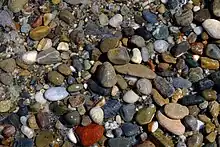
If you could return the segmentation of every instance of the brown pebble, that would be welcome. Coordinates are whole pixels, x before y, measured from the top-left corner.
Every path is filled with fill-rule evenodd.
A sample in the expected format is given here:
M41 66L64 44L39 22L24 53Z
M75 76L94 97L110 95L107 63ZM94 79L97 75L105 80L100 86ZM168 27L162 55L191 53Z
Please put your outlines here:
M14 136L14 135L16 131L15 127L11 125L8 125L4 127L3 132L4 137L8 138Z
M214 69L219 69L219 64L218 60L211 59L206 57L201 57L201 67L207 69L211 69L216 70Z
M196 43L191 44L191 51L196 54L201 55L203 54L203 51L204 47L203 43L199 42L194 42Z
M50 122L49 119L49 114L46 112L40 112L38 113L36 119L37 117L37 122L40 128L47 128L48 127Z
M137 147L156 147L152 142L147 140L148 141L145 141L142 143L136 146Z

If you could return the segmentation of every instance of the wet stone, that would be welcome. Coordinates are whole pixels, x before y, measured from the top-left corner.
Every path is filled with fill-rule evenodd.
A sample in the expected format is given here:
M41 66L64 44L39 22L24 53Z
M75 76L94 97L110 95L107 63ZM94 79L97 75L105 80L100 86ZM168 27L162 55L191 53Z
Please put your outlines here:
M70 68L70 67L65 64L62 64L58 66L58 70L61 74L65 75L65 76L73 74L72 73L72 72Z
M67 89L67 91L71 93L72 92L76 92L82 90L84 88L83 85L84 84L74 84L70 85Z
M40 40L45 37L50 33L50 28L47 26L40 26L30 31L30 38L34 40L38 40L36 41Z
M148 40L152 38L152 34L143 27L141 27L135 30L135 32L136 34L142 37L146 40Z

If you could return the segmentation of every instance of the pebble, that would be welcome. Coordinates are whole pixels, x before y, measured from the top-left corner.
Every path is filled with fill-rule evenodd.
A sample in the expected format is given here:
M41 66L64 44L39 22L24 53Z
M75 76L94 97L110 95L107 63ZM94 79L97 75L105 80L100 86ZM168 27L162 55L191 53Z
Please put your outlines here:
M150 57L149 56L148 49L146 47L142 47L141 50L141 54L143 62L147 62L148 61Z
M2 60L0 63L0 68L5 71L5 72L12 73L16 67L16 63L14 59L13 58L9 58L9 59Z
M154 79L156 76L156 74L150 69L143 65L139 64L132 64L128 63L130 64L120 65L114 66L115 70L119 73L123 74L127 74L133 76L145 78L150 79Z
M192 136L187 139L187 146L190 147L201 146L203 141L203 135L200 133L195 133L197 134L193 134Z
M144 10L142 13L144 19L148 22L153 24L158 22L157 17L157 15L147 10Z
M35 98L36 102L38 102L42 104L44 104L48 101L44 98L44 93L42 91L38 91L37 93L36 91Z
M118 85L120 89L123 89L121 90L127 89L128 85L124 78L120 75L116 75L117 81L117 85Z
M30 31L30 35L29 33L30 38L37 41L40 40L45 37L50 33L50 28L47 26L41 26L37 27Z
M69 49L69 44L65 42L60 42L57 48L57 50L66 51L70 50Z
M130 59L130 57L128 53L127 48L123 47L119 48L109 50L107 54L108 58L113 64L122 65L129 63Z
M104 127L99 125L94 124L90 124L90 125L84 127L78 126L80 127L77 127L75 131L78 136L80 140L82 145L85 146L90 146L94 144L95 143L100 140L103 135L104 131Z
M138 102L139 96L132 90L130 90L126 92L123 97L123 101L125 101L127 103L131 103L131 104L136 102L137 100Z
M15 13L16 13L22 10L25 4L28 3L28 0L9 0L8 2L8 6L11 11Z
M13 77L8 73L1 73L0 76L0 82L5 85L11 85L13 82Z
M155 132L158 128L159 126L157 121L153 121L149 123L148 126L148 131L151 132Z
M34 130L33 130L30 128L26 126L22 126L21 128L21 132L28 138L33 138L34 136Z
M219 69L219 62L216 60L211 59L207 57L201 57L201 67L207 69L213 69L214 70Z
M176 88L190 88L192 85L192 83L186 79L185 79L181 77L176 77L178 78L173 78L173 86Z
M73 131L73 129L69 129L69 130L67 134L68 137L71 142L75 144L77 143L77 139Z
M190 46L188 42L186 41L184 41L180 43L171 48L171 54L175 57L179 57L189 50L190 48Z
M173 57L170 53L164 52L161 54L163 60L165 61L163 62L169 63L176 64L176 58Z
M185 128L183 124L182 124L180 120L176 120L170 119L164 115L163 116L162 112L158 111L156 117L157 115L157 119L160 125L166 129L170 132L176 135L183 135L185 132Z
M204 45L200 42L196 42L192 44L191 47L191 51L196 54L201 55L203 54Z
M173 86L165 79L159 76L157 76L154 80L154 84L157 90L165 97L171 97L173 94L175 90Z
M96 72L97 72L97 79L102 86L107 87L113 87L117 82L116 74L114 69L112 65L108 62L105 62L101 65L100 65Z
M44 38L42 39L41 39L37 46L37 50L40 51L48 49L52 47L52 40L48 38Z
M51 64L56 63L61 61L60 54L57 50L53 48L49 48L49 49L44 50L39 53L38 52L37 58L37 62L40 64Z
M48 147L54 140L54 136L52 135L54 135L51 131L45 130L44 131L40 131L36 137L35 143L36 141L36 147L44 147L42 146Z
M210 13L208 9L200 9L199 11L195 12L194 19L195 20L198 22L202 23L204 21L211 18L211 17Z
M13 104L12 105L12 101L8 100L4 100L0 101L0 111L1 113L8 112L11 108Z
M219 6L220 8L220 2L216 0L214 0L213 3L213 8L212 6L213 10L213 14L218 17L220 17L220 11Z
M154 37L158 40L167 39L169 35L169 31L167 26L163 25L161 25L157 26L157 28L152 32L154 33L152 33Z
M139 147L156 147L151 141L147 140L142 143L136 146Z
M150 107L145 107L140 109L136 114L135 120L139 123L137 124L143 125L147 124L151 122L154 116L156 111L156 107L153 105L148 106Z
M14 142L14 146L18 147L22 147L20 146L25 147L34 147L34 143L32 139L26 138L18 138L20 139L16 139Z
M220 34L219 36L220 28L220 22L218 20L214 19L206 19L202 24L203 27L212 38L216 39L220 39Z
M138 48L145 47L145 39L144 41L143 37L137 35L133 35L135 36L132 36L130 41L132 41L130 42L138 47Z
M92 120L96 123L101 125L103 121L104 117L104 113L102 109L99 107L93 107L90 111L89 113Z
M152 35L148 30L147 31L145 27L139 27L141 28L137 28L135 31L135 34L144 38L145 41L146 39L146 41L152 38Z
M215 59L219 60L220 58L220 51L219 47L215 44L208 44L206 50L206 55L211 58L214 59Z
M119 44L119 39L118 38L110 37L108 38L106 38L102 40L100 44L100 48L103 53L107 52L111 49L112 49L116 48Z
M181 104L185 106L194 105L200 104L200 103L204 102L204 98L198 95L187 95L185 96L181 99L180 100Z
M166 104L164 108L164 111L167 116L173 119L182 119L189 114L189 111L187 107L185 106L180 105L182 104L174 103L168 103L170 104Z
M50 71L48 74L48 78L49 82L50 82L55 85L62 85L64 81L64 76L63 76L59 73L56 71Z
M209 111L213 118L214 118L218 117L219 113L219 103L217 101L213 101L209 103L208 108Z
M192 23L193 19L193 14L192 10L189 10L185 9L187 10L183 10L181 14L180 13L176 13L175 15L176 23L181 26L188 26Z
M29 117L28 120L28 126L32 129L39 129L36 119L35 115L33 115Z
M138 48L134 48L132 51L132 54L131 61L135 63L140 64L142 62L142 58L140 50Z
M120 101L113 99L111 99L107 101L103 107L104 114L104 118L110 118L115 117L120 109L121 105Z
M92 123L92 121L89 116L85 115L82 116L81 125L83 126L87 126Z
M87 85L88 83L88 87L91 88L89 89L96 93L104 96L109 95L110 95L111 91L112 90L108 88L104 88L100 86L91 79L89 79Z
M62 74L66 76L73 74L72 73L72 72L69 66L65 64L60 64L57 68L58 71Z
M154 139L158 141L156 143L160 146L167 146L174 147L174 144L171 138L165 135L163 131L161 129L157 129L156 131L152 133L153 140Z
M128 138L125 138L120 137L116 138L112 138L108 140L108 143L109 147L127 147L131 146L131 144Z
M197 130L198 123L196 118L194 116L190 115L189 115L185 117L184 120L184 124L187 129L190 130L194 131Z
M123 20L123 16L121 14L117 14L113 16L109 21L109 25L115 28L119 27L121 24Z
M68 112L68 113L64 115L64 119L67 124L69 127L76 126L80 124L81 120L80 113L79 115L78 111L70 111L72 112Z
M136 111L135 108L136 108L134 104L125 104L127 105L122 105L122 107L120 109L120 115L124 121L128 122L132 120L134 115Z
M144 79L139 79L136 83L137 91L145 95L147 95L151 93L152 89L152 85L150 81L151 80L146 79L142 78Z
M52 101L58 101L63 99L67 97L69 94L64 87L53 87L49 88L49 89L45 91L44 95L47 100Z
M65 22L65 23L70 24L73 22L74 18L71 12L66 9L65 10L61 10L59 14L59 18Z
M211 101L218 99L217 98L217 92L215 90L209 89L205 89L207 90L202 91L202 96L206 99L204 100Z
M155 51L158 51L156 52L161 53L166 52L169 46L169 43L164 40L156 40L154 43L154 47Z
M138 134L140 130L138 125L130 123L124 123L121 128L122 128L122 130L125 136L130 137L128 136L133 136Z
M107 26L109 21L108 16L103 13L102 12L99 16L99 21L102 27L103 26Z
M32 64L36 62L37 56L37 51L30 51L28 52L27 52L22 55L22 59L24 62L24 63L28 64Z
M14 136L16 132L16 128L12 125L7 125L7 127L6 125L2 131L3 136L7 138Z
M168 103L169 103L169 99L164 99L159 93L156 89L152 89L152 96L154 101L157 105L162 106Z
M207 78L204 78L202 79L195 84L196 86L196 90L199 91L203 91L203 90L212 88L214 86L214 82L211 80Z
M0 25L4 27L9 27L15 29L15 24L13 23L13 19L10 17L12 17L8 11L4 10L3 10L1 11L0 12Z

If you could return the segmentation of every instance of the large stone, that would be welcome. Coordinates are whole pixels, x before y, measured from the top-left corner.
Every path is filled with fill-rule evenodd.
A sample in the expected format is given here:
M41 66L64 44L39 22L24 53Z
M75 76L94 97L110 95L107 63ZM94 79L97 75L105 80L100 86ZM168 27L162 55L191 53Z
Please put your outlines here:
M106 38L101 41L100 48L103 53L107 52L111 49L112 49L116 48L119 44L119 39L118 38L110 37L108 38Z
M114 86L117 82L116 74L114 69L112 65L108 62L104 62L103 64L98 67L97 72L97 79L102 86L106 87L110 87Z
M47 100L52 101L56 101L61 100L65 98L70 94L67 92L65 87L53 87L49 88L49 89L45 91L44 95Z
M16 66L16 63L14 59L12 58L8 58L10 59L7 59L0 61L0 68L6 72L10 73L13 72Z
M152 105L148 107L146 107L141 109L137 112L135 120L141 125L143 125L147 124L151 122L155 114L156 110L156 106Z
M112 49L108 51L107 55L109 60L114 64L123 65L129 63L130 59L130 57L126 48L125 47L121 47L121 48Z
M189 111L187 107L185 106L183 106L177 103L168 103L170 104L166 104L164 108L164 111L167 116L173 119L181 119L185 117L185 116L189 114Z
M205 20L202 24L202 25L207 32L210 36L216 39L220 39L220 21L219 21L215 19L209 19Z
M210 19L211 17L211 15L208 9L202 9L200 10L196 12L195 11L194 19L199 22L201 23L202 22L206 20L206 19Z
M30 31L30 35L29 35L31 39L36 40L38 40L36 41L40 40L45 37L50 33L50 28L47 26L40 26L36 28L34 28L34 29Z
M219 47L215 44L208 44L206 50L206 55L211 58L219 60L220 58L220 51Z
M177 13L175 14L175 18L178 25L183 26L188 26L192 23L193 19L193 14L192 10L188 9L190 10L185 9L187 10L183 10L183 12L181 14Z
M28 0L9 0L8 2L8 6L11 11L15 13L20 12L18 11L22 10L23 6L27 3L28 3Z
M152 89L152 85L150 80L146 79L143 78L143 79L138 80L136 84L137 90L141 93L145 95L147 95L151 93Z
M170 119L164 115L163 116L162 112L158 111L156 116L157 116L158 121L162 127L163 127L169 131L170 132L176 135L183 135L185 132L185 128L183 124L182 124L180 120L176 120Z
M130 64L120 65L114 66L115 70L119 73L123 74L128 75L139 77L150 79L154 79L156 76L155 72L152 71L152 70L145 66L140 64L132 64L128 63Z
M51 64L56 63L60 61L61 61L60 53L55 49L54 48L51 48L47 49L43 51L40 52L37 56L37 62L40 64Z

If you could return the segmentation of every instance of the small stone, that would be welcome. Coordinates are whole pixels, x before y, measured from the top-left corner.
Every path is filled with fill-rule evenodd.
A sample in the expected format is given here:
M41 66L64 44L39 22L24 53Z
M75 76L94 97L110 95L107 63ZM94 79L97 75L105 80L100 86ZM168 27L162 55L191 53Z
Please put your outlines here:
M28 120L28 126L32 129L39 129L36 119L37 118L33 115L29 117Z
M180 120L176 120L170 119L164 115L159 111L158 110L156 117L157 115L157 117L159 124L170 132L176 135L183 135L185 132L185 128L183 124L182 124Z
M214 59L215 59L219 60L220 58L220 48L215 44L208 44L206 50L206 55L211 58Z
M135 34L139 36L143 37L143 39L148 40L152 38L152 35L150 31L146 30L146 28L144 27L139 27L141 28L137 28L135 31Z
M130 59L130 57L126 48L122 47L120 48L112 49L108 51L107 55L109 60L114 64L122 65L125 64L129 63Z
M204 45L200 42L196 42L192 44L191 47L191 51L196 54L201 55L203 54Z
M101 41L100 48L103 53L107 52L111 49L112 49L116 48L119 44L119 39L117 38L109 37L111 38L106 38Z
M176 88L190 88L192 85L192 83L186 79L185 79L181 77L176 77L178 78L174 78L173 81L173 86Z
M148 49L146 47L142 47L141 49L141 53L143 62L147 62L148 61L150 57L149 56Z
M50 82L55 85L62 85L64 81L64 76L63 76L59 73L56 71L50 71L48 74L48 78L49 82Z
M213 10L213 14L218 17L220 17L220 11L219 6L220 8L220 2L216 0L214 0L213 3L213 8L212 6Z
M32 139L26 138L18 138L20 139L16 139L14 142L14 146L18 147L22 146L23 147L34 147L34 143Z
M101 125L103 121L104 117L104 113L102 109L99 107L93 107L90 111L89 113L92 120L96 123Z
M167 116L173 119L181 119L185 117L185 116L189 114L189 111L187 107L185 106L183 106L177 103L168 103L170 104L166 104L164 108L164 111Z
M203 90L212 88L214 86L214 82L211 80L207 78L204 78L202 79L196 83L195 84L195 89L198 91L203 91Z
M175 90L173 86L165 79L159 76L157 76L154 80L154 84L156 88L163 96L167 97L171 97L173 94Z
M139 123L137 124L143 125L147 124L151 122L154 116L156 111L156 107L153 105L152 105L148 107L145 107L141 109L137 112L135 120Z
M37 113L36 118L38 125L40 128L44 129L49 127L50 123L49 117L49 113L45 112L41 112L41 111Z
M33 130L30 128L26 126L22 126L21 128L21 132L28 138L33 138L34 134L34 130Z
M150 69L143 65L139 64L124 64L126 65L122 65L114 66L114 67L116 71L122 74L127 74L133 76L145 78L150 79L154 79L156 76L156 74Z
M144 141L143 143L137 145L137 147L156 147L151 141L147 140L148 141Z
M132 120L134 115L136 111L135 109L135 105L133 104L125 104L127 105L123 105L120 109L120 115L124 121L128 122Z
M43 17L43 21L44 25L45 26L49 25L52 20L54 17L55 16L51 13L45 13Z
M131 91L127 91L124 95L123 97L123 101L125 101L127 103L131 103L131 104L136 102L137 100L138 102L139 97L133 90L129 90Z
M13 78L11 74L7 73L1 73L0 76L0 82L5 85L11 85L13 82Z
M101 64L97 70L97 79L100 83L102 86L106 87L110 87L114 86L117 82L116 75L115 71L112 65L108 62L104 62L102 65Z
M213 123L209 122L205 124L205 129L206 133L210 133L215 130L215 125ZM210 121L210 120L209 119L209 121Z
M75 144L77 143L77 139L74 133L72 128L70 129L69 130L67 135L70 141Z
M162 56L163 61L167 63L171 63L176 64L176 58L175 58L170 54L166 52L164 52L161 54Z
M143 47L145 47L145 41L141 36L135 35L133 36L132 36L131 40L130 40L132 44L133 44L140 48Z
M49 89L45 91L44 95L47 100L52 101L56 101L61 100L65 98L70 94L67 92L65 87L53 87L49 88Z
M180 100L181 104L187 106L192 105L196 105L201 103L204 102L204 98L200 96L196 95L187 95L185 96L181 99Z
M77 5L83 3L85 1L79 0L64 0L65 2L71 5Z
M57 50L66 51L70 50L69 49L69 44L65 42L60 42L57 48Z
M68 126L70 126L70 127L79 125L81 120L80 114L76 111L71 111L73 112L70 112L64 115L64 119Z
M201 23L202 22L206 20L211 18L211 15L208 9L202 9L200 10L196 12L195 11L194 20L195 20Z
M81 125L86 126L87 126L92 123L92 121L89 116L85 115L83 115L82 118Z
M84 104L85 103L85 99L83 95L80 94L75 96L70 96L68 100L71 106L72 107L74 107L72 108L78 107Z
M131 61L135 63L140 64L142 62L142 58L140 50L138 48L134 48L132 51L132 56Z
M183 26L188 26L192 23L193 19L193 12L190 10L186 10L188 9L184 10L183 11L181 14L177 13L175 14L175 18L178 25Z
M178 44L171 48L171 54L175 57L179 57L186 52L187 52L187 51L190 47L189 43L185 41L181 42L180 44Z
M119 27L121 24L123 20L123 16L121 14L117 14L113 16L109 21L109 25L115 28Z
M49 49L44 50L40 52L37 56L37 62L40 64L51 64L56 63L61 61L60 54L57 50L53 48L49 48Z
M139 127L139 126L135 124L129 123L124 123L121 128L122 128L124 135L128 137L131 136L133 136L139 134L139 130L140 132Z
M0 112L2 113L7 112L11 109L12 105L12 102L9 100L3 100L1 101L0 102Z
M133 28L131 27L127 27L123 28L123 33L125 36L126 37L130 37L134 35L135 33ZM137 35L138 35L138 34L137 33Z
M108 143L109 147L127 147L131 146L131 144L128 138L124 138L121 137L117 138L112 138L108 140Z
M207 69L211 69L216 70L214 69L219 69L219 62L216 60L211 59L206 57L201 57L201 67Z
M141 79L137 81L136 86L138 91L143 94L146 95L150 94L152 90L152 85L150 81L151 80L145 79Z
M161 53L166 52L169 46L169 43L164 40L156 40L154 43L154 47L155 51L158 51L156 52Z
M32 64L36 62L37 56L37 51L30 51L28 52L27 52L22 55L22 59L24 62L24 63L28 64Z
M204 100L211 101L218 99L217 98L217 92L215 90L209 89L205 89L207 90L202 91L202 96L206 99Z
M8 6L11 11L15 13L16 13L22 10L25 4L28 3L28 0L9 0L8 2Z
M65 22L65 23L70 24L73 22L74 18L71 12L67 10L61 10L59 14L59 18Z
M157 27L153 33L153 35L157 40L166 39L167 39L169 35L169 31L167 26L163 25L161 25L157 26Z
M15 127L12 125L6 125L2 131L3 136L7 138L11 137L15 135L16 131Z
M95 143L100 140L103 135L104 131L104 127L99 125L94 124L90 124L90 125L83 127L80 126L75 129L76 133L80 139L82 145L85 146L90 146L94 144Z
M203 135L201 133L198 133L194 134L190 137L187 139L187 146L189 147L202 146L203 140Z
M103 13L102 12L99 16L99 21L101 25L101 26L105 26L108 25L109 20L107 15L106 15Z
M36 141L35 139L36 145L36 147L49 147L50 145L54 140L53 134L54 135L51 131L45 130L44 131L40 131L38 135L36 137Z
M62 0L52 0L52 3L55 5L59 4L61 1Z
M44 104L48 101L44 98L44 93L42 91L38 91L37 93L36 91L35 98L36 102L38 102L42 104Z
M219 113L219 103L217 101L213 101L209 103L208 109L210 113L212 116L213 117L215 118L218 117Z
M31 39L36 40L38 40L36 41L40 40L45 37L50 33L50 28L47 26L41 26L37 27L30 31L30 35L29 35Z
M15 29L16 28L12 18L12 15L6 10L2 10L0 13L0 26L5 27L9 27Z
M121 90L127 89L128 86L126 81L125 80L121 75L118 75L116 76L117 80L117 84L119 87L119 88L123 89Z
M43 40L42 38L38 44L37 49L39 51L48 49L52 47L52 40L48 38L43 38Z
M152 89L152 95L153 99L157 105L162 106L168 103L169 103L169 99L164 99L159 93L156 89Z
M70 67L65 64L62 64L58 66L57 70L62 74L66 76L73 74L72 73L71 69L70 68Z
M204 137L210 142L214 142L216 138L217 134L216 132L211 132L208 136Z
M104 118L110 118L116 116L121 106L121 105L120 101L114 99L110 99L110 101L109 99L103 107L104 114Z
M110 95L111 91L111 89L109 88L104 88L100 86L92 80L91 79L87 81L89 82L87 83L89 88L91 88L89 89L96 93L102 95L106 95L104 96L109 95Z
M71 92L76 92L82 90L84 88L83 85L84 84L73 84L71 85L70 85L67 89L68 92L73 93Z
M158 128L159 126L157 121L153 121L149 123L148 126L148 131L151 132L155 132Z
M168 137L170 136L165 135L163 131L161 129L157 129L156 131L152 133L153 140L154 139L155 139L157 144L160 146L162 146L169 147L167 146L171 147L174 147L174 144L172 138Z
M143 17L147 22L152 23L153 23L153 24L158 22L157 17L157 15L147 10L144 10L142 13Z
M187 129L194 131L197 130L198 123L196 118L194 116L190 115L189 115L185 117L184 120L184 125L185 125Z
M218 20L212 19L206 19L202 24L202 25L209 35L215 39L220 39L220 33L219 35L220 29L220 22Z
M13 58L9 58L9 59L2 60L0 63L0 68L6 72L10 73L13 72L16 67L16 63L14 59Z

